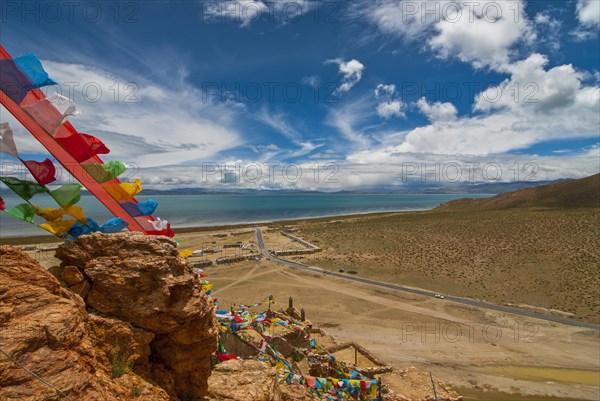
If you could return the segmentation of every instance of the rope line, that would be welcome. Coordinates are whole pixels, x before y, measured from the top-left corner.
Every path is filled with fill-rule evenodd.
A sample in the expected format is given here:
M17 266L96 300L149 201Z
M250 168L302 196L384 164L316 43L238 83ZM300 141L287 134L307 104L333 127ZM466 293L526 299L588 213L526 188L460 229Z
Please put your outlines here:
M74 401L70 398L63 392L59 389L36 374L22 365L8 354L4 350L0 349L0 353L4 354L7 358L17 366L22 369L41 382L47 386L53 389L65 398L70 401Z

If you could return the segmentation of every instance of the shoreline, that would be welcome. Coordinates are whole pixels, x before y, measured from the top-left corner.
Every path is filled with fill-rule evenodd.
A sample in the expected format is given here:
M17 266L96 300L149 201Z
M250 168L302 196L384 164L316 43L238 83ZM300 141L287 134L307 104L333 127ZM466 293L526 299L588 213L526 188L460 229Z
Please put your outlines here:
M279 225L294 224L305 222L317 223L322 220L328 220L332 218L343 220L362 217L375 217L403 213L416 213L434 211L438 206L428 209L417 209L399 210L370 212L347 214L317 216L294 219L274 220L257 221L253 222L232 224L221 224L202 226L178 227L172 227L176 234L188 234L197 232L201 232L249 228L265 225L275 224ZM34 235L6 236L0 235L0 245L30 244L38 242L43 243L54 242L62 239L51 235Z

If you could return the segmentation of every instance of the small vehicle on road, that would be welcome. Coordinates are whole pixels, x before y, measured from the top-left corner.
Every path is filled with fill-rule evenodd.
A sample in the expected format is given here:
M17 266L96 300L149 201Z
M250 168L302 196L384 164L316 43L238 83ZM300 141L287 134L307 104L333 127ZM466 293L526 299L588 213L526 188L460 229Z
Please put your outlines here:
M434 297L440 299L445 299L444 295L439 294L435 294Z

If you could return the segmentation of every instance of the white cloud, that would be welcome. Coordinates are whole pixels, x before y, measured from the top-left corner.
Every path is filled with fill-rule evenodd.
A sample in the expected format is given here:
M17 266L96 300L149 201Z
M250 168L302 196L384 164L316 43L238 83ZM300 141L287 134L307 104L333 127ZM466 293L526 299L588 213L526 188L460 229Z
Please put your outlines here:
M423 97L417 102L417 106L420 112L424 114L432 122L437 122L452 121L456 120L457 116L457 110L455 106L451 103L447 102L443 103L439 102L436 102L432 104L427 102L427 100Z
M596 0L578 0L576 5L577 17L581 24L587 27L600 27L600 1Z
M394 0L389 0L362 6L360 13L365 14L383 33L396 35L407 41L422 41L440 57L444 59L454 58L470 63L477 68L489 67L495 69L500 69L509 63L516 44L520 42L531 43L537 38L524 11L524 1L496 1L464 2L444 1L418 2Z
M406 115L402 111L402 107L403 105L401 101L395 100L396 101L383 102L378 104L377 111L378 115L384 118L390 118L395 116L398 117L403 117Z
M386 85L384 84L380 84L376 87L375 92L375 97L378 98L388 95L389 96L394 96L396 92L396 88L395 84L390 84Z
M511 50L516 43L521 42L532 43L536 36L525 16L523 2L492 1L479 3L469 9L463 6L461 10L448 15L448 19L439 21L435 26L437 33L429 40L429 46L443 58L457 58L464 62L472 63L475 68L489 67L500 71L510 62Z
M243 144L234 122L237 111L234 105L212 105L203 93L190 87L161 86L131 74L126 76L117 76L107 71L83 65L44 61L44 67L60 86L46 88L47 93L58 91L74 100L82 116L70 119L77 130L98 136L112 152L101 157L107 160L121 160L143 166L156 166L185 163L196 160L214 158L218 153ZM20 152L46 153L18 123L12 125L19 134Z
M396 91L396 86L392 84L385 85L380 83L375 90L375 97L379 102L376 109L379 116L383 118L400 117L405 117L404 108L404 103L398 99Z
M328 60L324 63L329 64L337 64L339 67L339 73L343 74L343 78L341 83L334 93L338 95L342 93L347 92L362 79L362 74L365 68L365 66L359 61L355 59L346 62L340 59L335 59L331 60Z
M587 100L583 98L579 99L583 104L575 105L577 98L586 92L582 90L582 81L585 75L576 71L571 64L558 66L548 70L544 69L548 62L548 57L535 53L526 59L515 63L506 68L511 72L511 77L497 86L489 88L476 98L474 109L480 111L488 111L496 109L507 109L514 110L526 108L544 112L556 111L559 115L564 114L564 110L572 106L578 106L585 109Z
M455 155L485 155L502 153L526 148L544 141L575 138L597 138L600 132L600 87L595 83L592 87L582 84L587 74L576 71L571 65L561 65L546 70L547 58L539 54L533 54L527 59L505 66L512 76L501 83L478 94L473 109L474 115L458 118L456 108L452 104L438 102L431 104L424 99L417 101L418 110L429 118L430 124L402 132L386 133L377 137L380 147L364 149L365 154L373 154L376 161L381 154L408 153L425 153Z

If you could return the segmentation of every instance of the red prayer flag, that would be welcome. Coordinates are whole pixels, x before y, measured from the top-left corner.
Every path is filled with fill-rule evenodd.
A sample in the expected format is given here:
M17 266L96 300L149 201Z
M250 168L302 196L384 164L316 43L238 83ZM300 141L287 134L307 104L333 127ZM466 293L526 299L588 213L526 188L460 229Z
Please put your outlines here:
M0 196L0 211L5 210L5 204L2 198Z
M82 133L78 133L63 137L55 137L56 141L80 163L81 163L99 154L108 154L110 151L101 140L91 135Z
M54 164L47 158L43 162L39 162L32 160L21 160L30 172L34 178L41 186L45 186L50 183L54 182L56 180L55 175L56 172Z
M234 355L221 353L217 353L217 355L220 361L223 362L225 361L239 359Z

